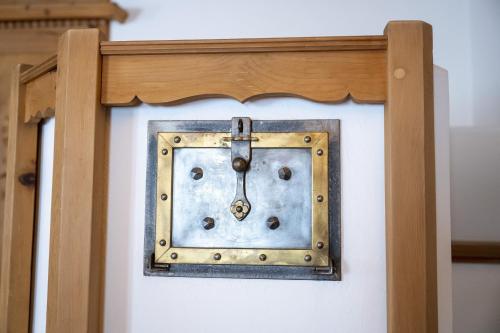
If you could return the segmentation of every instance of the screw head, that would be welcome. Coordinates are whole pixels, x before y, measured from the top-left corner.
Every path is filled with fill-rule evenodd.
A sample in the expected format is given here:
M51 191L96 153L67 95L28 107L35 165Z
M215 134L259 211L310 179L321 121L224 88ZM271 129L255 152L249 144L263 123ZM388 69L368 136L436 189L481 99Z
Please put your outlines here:
M213 218L209 217L205 217L202 222L202 225L205 230L209 230L215 227L215 222Z
M166 245L166 241L163 239L159 241L159 243L161 246L165 246Z
M233 159L232 164L233 169L238 172L242 172L247 170L247 161L244 159L240 157L235 157L237 158Z
M264 254L260 254L259 256L259 260L261 261L265 261L267 258L268 257Z
M290 179L292 175L292 171L287 167L283 167L278 170L278 172L279 178L283 180L288 180Z
M161 152L162 152L162 155L167 155L168 153L168 149L164 148L163 148Z
M173 254L172 252L170 256L172 260L173 258L174 260L177 259L178 255L177 253L173 252Z
M306 143L310 143L311 141L311 137L309 136L305 136L304 139L305 144Z
M220 260L221 258L221 254L219 253L215 253L213 257L215 260Z
M311 261L312 259L311 255L307 254L309 255L305 255L304 260L307 262Z
M267 225L269 229L273 230L277 229L280 225L280 222L278 218L274 216L270 217L269 217L267 221Z
M322 195L318 195L316 199L317 199L318 202L323 202L324 198Z
M181 142L181 138L179 136L175 136L174 138L174 142L176 143L180 143Z
M318 149L316 153L317 153L318 156L322 156L323 154L323 150L322 149Z
M198 167L194 167L191 171L191 176L194 180L198 180L202 178L203 176L203 171L202 169Z
M168 199L168 198L167 194L163 193L162 195L161 193L161 200L164 201Z
M317 247L318 249L322 249L324 247L324 243L320 241L317 242Z

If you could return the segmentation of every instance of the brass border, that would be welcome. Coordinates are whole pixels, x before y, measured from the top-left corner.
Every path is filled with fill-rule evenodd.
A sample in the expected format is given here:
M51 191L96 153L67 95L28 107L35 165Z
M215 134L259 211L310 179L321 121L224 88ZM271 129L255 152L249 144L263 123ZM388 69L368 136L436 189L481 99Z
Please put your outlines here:
M330 266L329 254L328 189L328 132L288 133L269 133L259 132L253 133L251 148L311 148L312 189L311 193L312 207L311 219L312 237L310 249L251 249L215 248L183 248L171 247L172 189L172 168L173 156L175 148L231 148L229 133L214 132L198 133L193 132L185 133L163 132L157 134L157 174L156 211L155 264L218 264L304 266ZM265 260L261 260L264 253Z

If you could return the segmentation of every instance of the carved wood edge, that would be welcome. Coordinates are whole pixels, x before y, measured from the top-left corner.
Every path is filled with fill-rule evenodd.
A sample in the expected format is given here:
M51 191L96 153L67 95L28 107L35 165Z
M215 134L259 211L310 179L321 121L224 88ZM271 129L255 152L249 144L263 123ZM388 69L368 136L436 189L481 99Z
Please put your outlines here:
M101 42L100 50L102 55L125 54L129 55L140 54L174 54L197 53L234 53L269 52L337 51L346 50L387 50L387 40L386 36L347 36L345 37L311 37L303 38L299 37L281 38L236 39L192 40L148 41L107 41Z
M48 72L55 70L57 67L57 55L53 55L44 61L37 65L36 65L21 73L20 78L20 83L25 84L43 75Z
M0 5L0 21L45 20L70 19L97 19L116 20L120 22L124 22L129 14L115 3L55 3L53 4L16 4Z
M452 262L469 263L500 263L500 242L492 242L470 241L452 241Z
M39 122L43 119L55 116L56 82L57 73L55 69L40 76L36 79L29 82L25 85L25 109L24 122L34 124Z

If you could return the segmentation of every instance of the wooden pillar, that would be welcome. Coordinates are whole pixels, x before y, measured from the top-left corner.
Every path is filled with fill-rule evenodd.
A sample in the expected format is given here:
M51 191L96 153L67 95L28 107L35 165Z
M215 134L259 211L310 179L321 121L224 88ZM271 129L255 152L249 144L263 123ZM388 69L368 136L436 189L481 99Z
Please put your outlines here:
M52 210L47 319L47 333L59 332L92 333L102 331L102 310L104 246L106 215L107 135L108 117L100 102L101 58L99 47L99 31L95 29L81 30L70 30L64 34L59 43L58 60L58 73L56 93L54 169L52 201Z
M0 290L0 332L29 332L29 326L31 266L32 266L32 250L35 206L35 190L36 184L38 124L24 124L25 108L25 85L20 83L20 73L30 67L26 65L18 65L12 76L12 83L9 124L8 157L6 179L6 195L3 230L1 271Z
M424 22L415 21L395 22L388 23L385 31L388 41L387 59L388 81L388 88L385 117L386 209L388 321L388 333L437 332L437 293L435 183L434 142L432 27Z

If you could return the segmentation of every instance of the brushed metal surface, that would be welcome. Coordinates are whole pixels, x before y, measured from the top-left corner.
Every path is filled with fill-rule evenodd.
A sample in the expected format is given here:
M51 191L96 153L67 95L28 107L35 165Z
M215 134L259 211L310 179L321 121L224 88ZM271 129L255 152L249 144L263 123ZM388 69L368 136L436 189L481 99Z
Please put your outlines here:
M246 176L246 195L252 204L252 209L246 219L239 221L231 214L230 207L236 186L236 177L231 165L231 150L223 148L182 148L174 150L173 179L172 247L224 248L311 248L311 149L253 149L251 164ZM285 165L292 170L292 176L288 182L279 178L278 170ZM267 227L266 222L270 216L277 216L281 222L279 228L272 230ZM203 169L204 177L196 181L192 178L190 172L195 166ZM203 228L202 221L206 216L215 219L215 227L209 230Z

